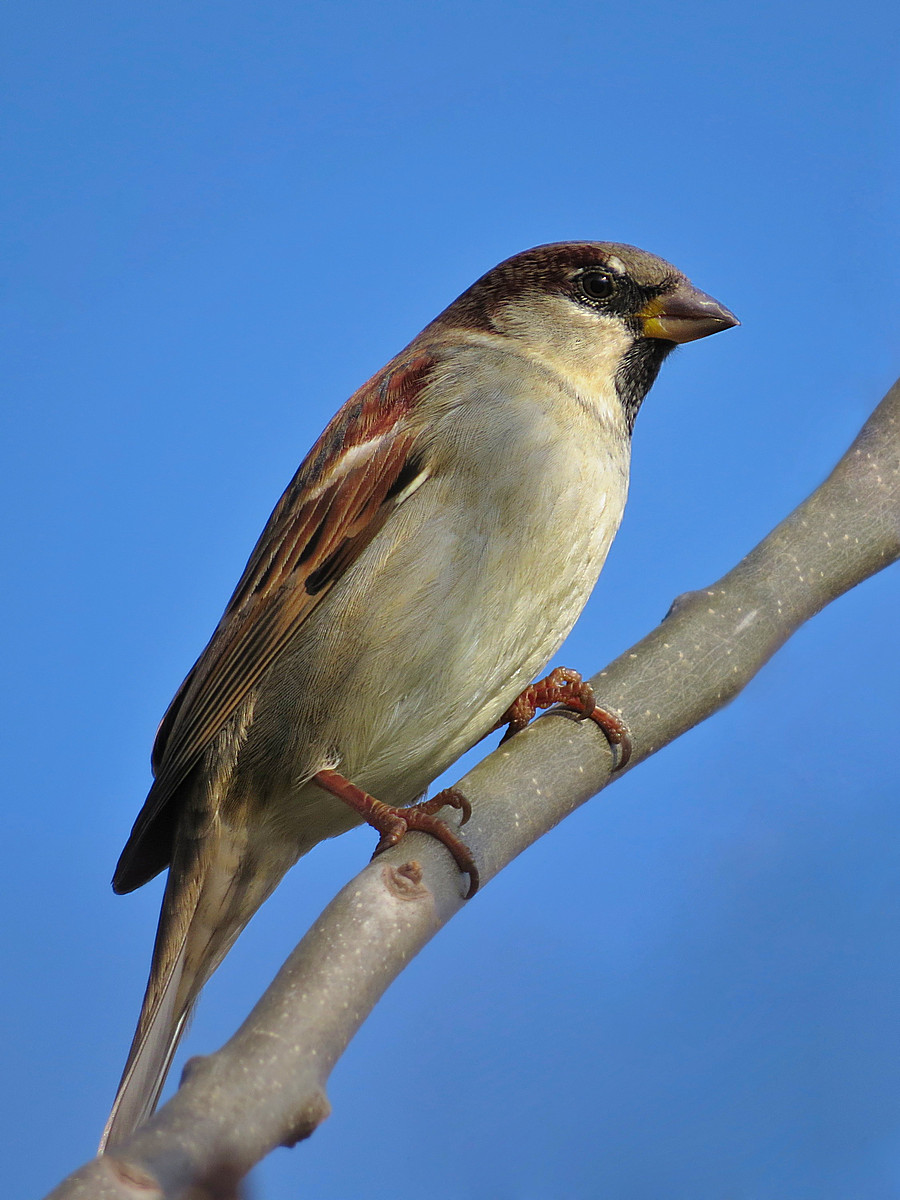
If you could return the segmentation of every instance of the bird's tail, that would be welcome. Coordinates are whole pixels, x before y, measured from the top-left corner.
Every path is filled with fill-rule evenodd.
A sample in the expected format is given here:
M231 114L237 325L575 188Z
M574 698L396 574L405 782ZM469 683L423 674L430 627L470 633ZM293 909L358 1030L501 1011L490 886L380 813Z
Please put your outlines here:
M246 838L221 827L203 841L198 855L196 842L187 863L179 862L178 852L170 870L157 933L150 974L139 1020L116 1096L99 1147L101 1154L126 1138L153 1112L189 1014L201 990L254 912L272 891L291 862L262 864L249 853Z

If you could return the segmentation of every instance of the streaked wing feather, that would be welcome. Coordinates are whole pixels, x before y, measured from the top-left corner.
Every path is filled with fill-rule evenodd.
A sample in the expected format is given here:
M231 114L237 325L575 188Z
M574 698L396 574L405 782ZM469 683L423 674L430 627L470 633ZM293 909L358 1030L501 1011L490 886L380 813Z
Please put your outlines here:
M378 532L404 495L407 482L425 468L415 458L414 434L407 416L417 401L435 362L431 356L421 355L411 361L390 364L347 402L319 438L283 495L258 542L215 633L171 703L158 730L152 760L156 778L118 865L113 885L122 891L139 885L141 843L215 735L283 649L305 619ZM167 864L153 862L153 874Z

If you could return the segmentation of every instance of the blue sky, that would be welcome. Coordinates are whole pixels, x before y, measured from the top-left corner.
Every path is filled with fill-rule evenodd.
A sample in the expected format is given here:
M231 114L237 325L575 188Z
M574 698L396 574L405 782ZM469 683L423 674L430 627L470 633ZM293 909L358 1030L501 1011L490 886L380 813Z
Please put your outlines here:
M630 508L597 591L559 660L592 673L657 623L675 595L717 579L824 476L897 373L898 23L896 5L664 3L193 3L138 5L47 3L7 6L2 17L5 271L3 453L3 765L6 919L2 924L3 1127L13 1151L7 1195L37 1197L93 1152L132 1033L149 959L162 881L124 900L109 890L111 870L149 783L148 749L160 714L214 626L266 516L309 445L343 399L487 267L530 244L570 238L630 241L670 259L740 315L742 328L683 349L668 362L637 423ZM505 872L417 959L377 1009L332 1077L333 1116L308 1144L276 1153L255 1177L260 1198L467 1197L489 1200L883 1200L900 1195L900 1022L896 619L900 588L895 568L843 598L801 632L730 707L588 805ZM248 929L205 993L184 1052L207 1052L225 1040L325 901L368 859L373 835L358 830L303 859Z

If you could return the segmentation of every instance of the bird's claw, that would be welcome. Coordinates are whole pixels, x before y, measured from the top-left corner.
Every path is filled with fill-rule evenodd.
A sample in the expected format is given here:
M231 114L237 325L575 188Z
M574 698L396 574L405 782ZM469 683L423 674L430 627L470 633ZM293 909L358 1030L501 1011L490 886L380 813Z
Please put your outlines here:
M443 790L430 800L424 801L414 806L418 811L432 815L438 812L444 807L451 807L461 811L460 827L469 821L472 811L471 805L467 798L455 788L451 787ZM403 812L410 811L404 808Z
M530 686L513 702L493 728L498 729L505 725L509 726L501 740L501 744L529 723L539 708L548 708L558 703L582 715L582 719L591 719L597 724L616 753L615 770L622 770L632 755L632 743L629 728L622 719L596 704L593 689L576 670L558 666L544 679Z
M425 832L439 840L449 851L460 870L469 875L469 886L465 898L470 899L478 889L480 882L479 873L470 850L447 823L433 815L447 806L459 809L462 815L460 824L464 824L471 817L471 804L457 789L447 789L430 800L404 808L392 807L372 797L334 770L323 770L314 775L314 781L326 791L344 801L381 835L372 858L397 845L409 831Z
M462 825L468 820L471 814L471 806L467 799L453 789L448 789L430 800L404 808L395 808L385 805L380 806L382 811L367 818L368 822L382 833L373 855L373 859L388 849L398 844L408 832L424 832L434 837L443 844L453 857L460 871L469 875L469 885L465 898L470 899L480 887L480 876L471 851L447 823L433 815L447 805L462 810Z

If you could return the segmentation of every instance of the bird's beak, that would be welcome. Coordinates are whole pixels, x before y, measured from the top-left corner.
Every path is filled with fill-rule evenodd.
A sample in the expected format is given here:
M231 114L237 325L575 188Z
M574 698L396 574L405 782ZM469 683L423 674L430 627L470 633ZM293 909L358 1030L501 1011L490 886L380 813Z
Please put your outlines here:
M684 279L674 291L651 300L637 315L642 320L644 336L663 339L678 343L689 342L740 324L737 318L720 303Z

